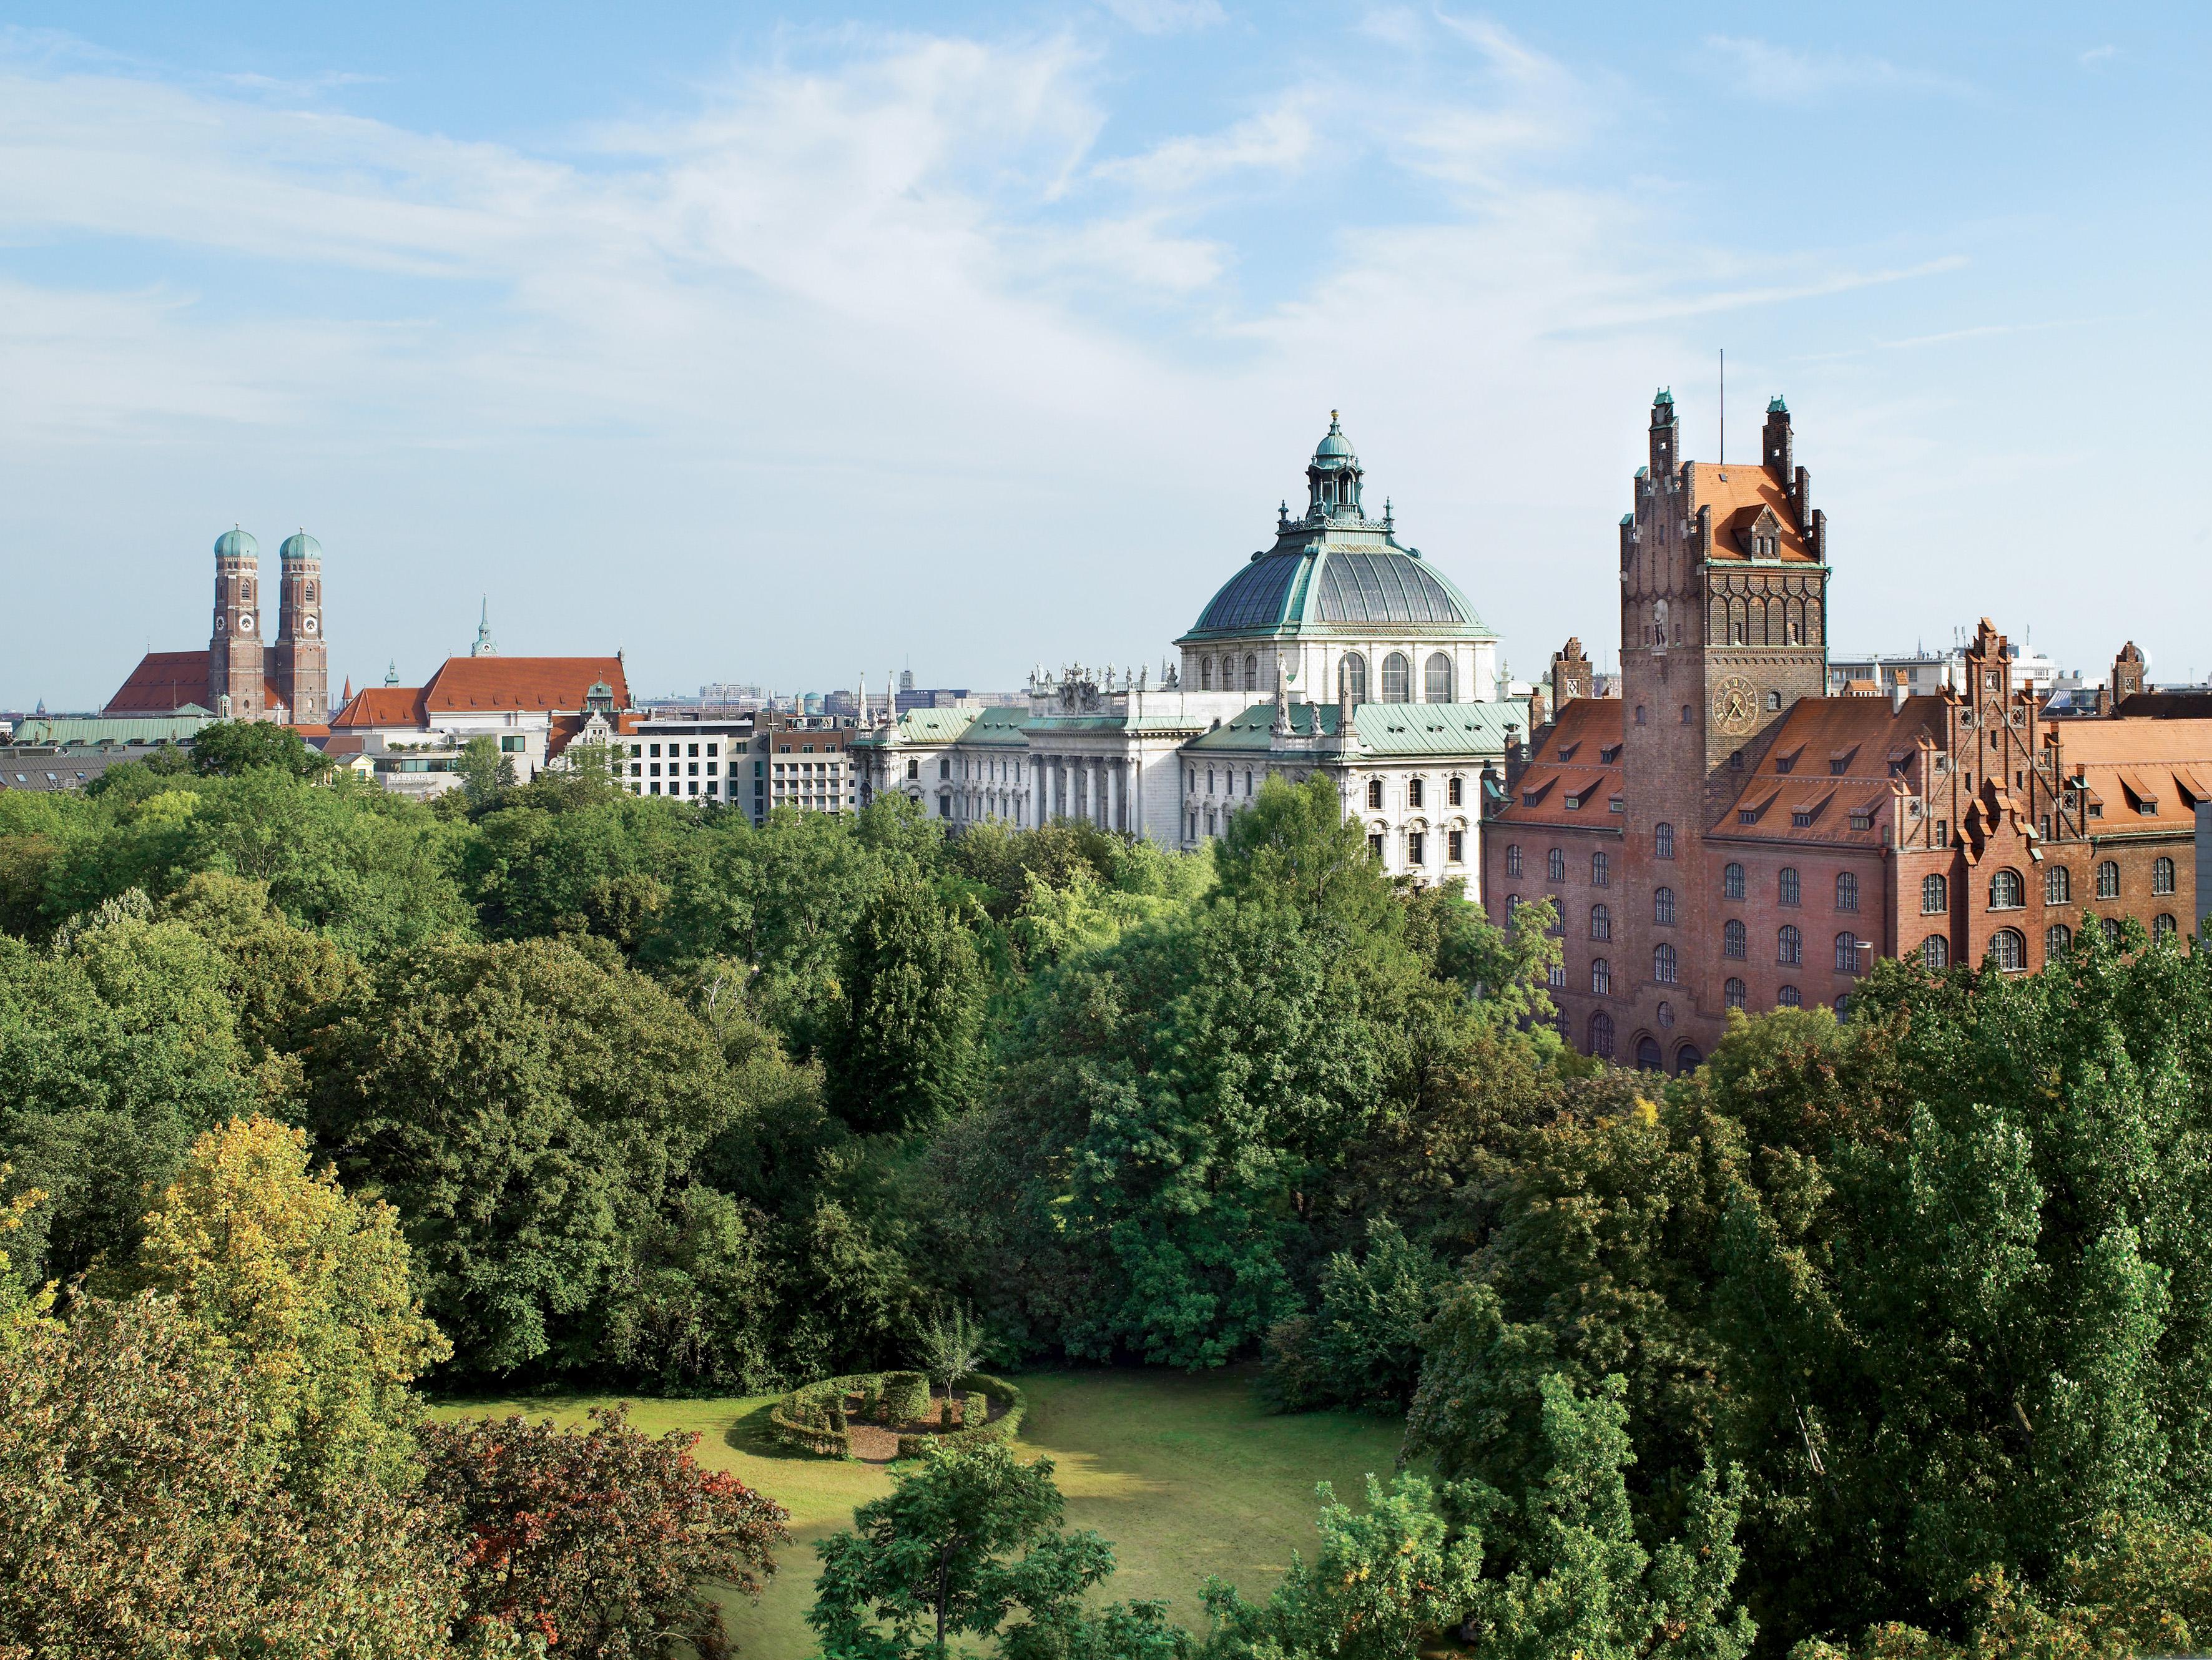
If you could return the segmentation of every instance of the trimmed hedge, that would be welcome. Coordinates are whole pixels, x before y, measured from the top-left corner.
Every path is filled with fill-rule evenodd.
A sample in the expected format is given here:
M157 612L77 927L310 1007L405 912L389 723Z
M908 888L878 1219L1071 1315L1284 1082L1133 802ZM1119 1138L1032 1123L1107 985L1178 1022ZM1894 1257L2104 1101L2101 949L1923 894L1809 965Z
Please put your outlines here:
M830 1456L849 1457L852 1452L844 1403L846 1395L857 1391L872 1402L881 1392L881 1374L854 1374L822 1380L787 1393L770 1413L771 1431L776 1439L784 1444Z
M892 1372L845 1375L818 1381L787 1393L770 1412L771 1432L781 1444L830 1456L850 1458L853 1450L843 1403L848 1394L859 1393L869 1405L896 1404L905 1379L921 1378L924 1404L896 1422L920 1417L927 1410L927 1381L917 1373ZM963 1405L963 1428L947 1433L904 1433L898 1437L897 1457L915 1457L931 1444L962 1449L1013 1439L1026 1413L1026 1396L1018 1386L994 1376L975 1372L954 1380L955 1394L963 1393L967 1403L988 1402L980 1412ZM987 1413L997 1409L1000 1415L985 1421Z
M1018 1386L994 1376L971 1372L954 1380L954 1391L986 1398L992 1407L1004 1408L999 1417L968 1427L964 1418L962 1430L939 1434L902 1434L898 1438L898 1457L919 1456L931 1444L958 1449L1012 1440L1026 1413L1026 1395Z
M925 1374L915 1371L894 1371L882 1373L882 1414L884 1423L895 1425L924 1418L929 1412L932 1401L929 1382Z

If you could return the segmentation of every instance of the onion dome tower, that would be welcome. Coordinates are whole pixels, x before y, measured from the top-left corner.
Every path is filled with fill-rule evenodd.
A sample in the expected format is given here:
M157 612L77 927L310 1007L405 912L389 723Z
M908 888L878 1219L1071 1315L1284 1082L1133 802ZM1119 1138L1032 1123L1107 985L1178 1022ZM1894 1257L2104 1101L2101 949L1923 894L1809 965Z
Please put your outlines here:
M323 631L321 549L318 541L301 530L280 544L280 618L275 655L275 682L295 725L312 725L327 721L331 714L327 690L327 648Z
M266 714L263 655L258 619L258 541L236 526L215 541L215 605L209 657L209 705L220 718L240 721L260 720Z

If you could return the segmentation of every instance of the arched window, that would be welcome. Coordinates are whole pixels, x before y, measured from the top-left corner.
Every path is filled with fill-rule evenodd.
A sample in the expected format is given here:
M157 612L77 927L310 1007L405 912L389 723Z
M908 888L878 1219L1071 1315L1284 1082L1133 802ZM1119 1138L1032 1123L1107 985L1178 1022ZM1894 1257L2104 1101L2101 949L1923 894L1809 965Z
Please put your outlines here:
M1564 963L1553 963L1547 970L1547 988L1553 990L1565 990L1567 983L1566 970Z
M2168 939L2178 932L2177 919L2171 913L2163 913L2154 918L2151 932L2154 941Z
M2018 871L2004 868L1994 873L1990 879L1990 908L1993 910L2020 909L2025 904L2023 881Z
M1656 858L1670 860L1674 857L1674 831L1671 823L1662 822L1654 826L1654 850Z
M1589 937L1594 940L1609 940L1612 936L1609 907L1601 903L1591 906L1589 923Z
M1948 909L1947 878L1940 874L1931 874L1923 878L1921 886L1921 902L1923 915L1939 915L1946 913Z
M1778 902L1783 906L1796 907L1801 904L1801 881L1799 871L1792 867L1784 867L1779 872L1778 886Z
M1244 659L1243 672L1243 689L1248 691L1257 691L1260 688L1259 663L1256 654L1248 654Z
M1702 1062L1702 1055L1694 1045L1685 1043L1677 1049L1675 1060L1675 1071L1678 1076L1694 1072Z
M1200 689L1209 690L1212 688L1213 678L1213 660L1209 656L1201 659L1200 668Z
M1346 653L1340 666L1340 690L1354 703L1367 702L1367 663L1364 656L1358 653Z
M2121 940L2121 928L2118 921L2111 917L2100 918L2100 925L2102 939L2106 945L2118 946Z
M2027 966L2027 953L2024 938L2017 930L2008 928L1997 931L1990 943L1990 957L2000 970L2009 972L2022 971Z
M1802 1006L1802 998L1799 988L1793 985L1784 984L1778 988L1777 995L1777 1004L1778 1007L1797 1008Z
M1210 795L1216 792L1216 771L1212 766L1206 769L1206 792Z
M2063 923L2054 923L2046 929L2045 940L2046 960L2055 959L2064 956L2071 950L2072 934L2070 928Z
M1940 972L1947 967L1948 963L1948 940L1943 934L1931 934L1924 940L1920 952L1923 966L1930 972Z
M1407 658L1401 653L1393 652L1387 656L1382 666L1382 702L1389 703L1403 703L1410 699L1410 666Z
M1746 897L1746 881L1744 867L1739 863L1731 862L1725 866L1723 875L1724 897L1730 899L1741 900Z
M1611 1016L1603 1011L1593 1012L1589 1023L1589 1051L1594 1056L1610 1059L1614 1051L1615 1037L1614 1024Z
M1424 695L1426 702L1442 703L1453 702L1453 663L1449 654L1440 652L1431 654L1425 664Z
M1840 912L1856 912L1859 908L1858 879L1853 873L1845 872L1837 875L1835 887L1835 909Z
M2100 899L2118 898L2120 895L2120 871L2117 863L2108 860L2098 864L2096 873L2096 893Z
M1802 959L1802 933L1796 925L1784 925L1778 931L1778 963L1786 965L1801 965Z
M2045 873L2045 904L2058 904L2070 902L2070 872L2064 866L2054 865L2047 868Z
M1834 944L1834 958L1836 972L1850 974L1857 972L1859 941L1854 933L1847 931L1837 934Z
M1847 1018L1850 1006L1850 998L1848 994L1838 994L1835 1000L1834 1008L1837 1018L1840 1022Z
M1640 1037L1638 1043L1636 1060L1638 1067L1649 1071L1659 1071L1662 1065L1662 1053L1659 1045L1655 1038L1647 1034Z
M1677 955L1674 946L1668 943L1662 943L1653 949L1653 979L1658 983L1671 984L1675 982L1677 976Z
M1593 959L1590 972L1590 989L1594 994L1610 995L1610 970L1608 959L1599 958Z
M1592 885L1601 888L1609 885L1609 858L1606 853L1600 851L1592 853L1590 879Z
M1522 874L1522 851L1517 844L1510 844L1505 848L1504 860L1505 873L1510 877L1517 878Z
M1687 702L1680 706L1680 724L1686 727L1692 725L1693 721L1692 706Z
M1768 712L1778 712L1782 706L1782 699L1780 692L1776 690L1769 690L1765 695L1765 708Z
M1547 853L1547 880L1555 883L1563 883L1565 879L1565 859L1563 849L1554 847Z
M1645 726L1647 718L1645 707L1639 704L1634 708L1634 723L1639 727Z
M1654 922L1662 925L1671 925L1675 921L1676 896L1671 888L1662 886L1654 891Z
M1734 1010L1746 1007L1747 990L1746 983L1741 978L1732 976L1725 980L1723 991L1725 1006Z
M2153 866L2152 891L2154 895L2170 895L2175 891L2176 868L2174 860L2169 857L2161 856L2155 860Z
M1723 957L1736 959L1744 959L1747 955L1747 930L1744 922L1737 919L1730 919L1723 924Z

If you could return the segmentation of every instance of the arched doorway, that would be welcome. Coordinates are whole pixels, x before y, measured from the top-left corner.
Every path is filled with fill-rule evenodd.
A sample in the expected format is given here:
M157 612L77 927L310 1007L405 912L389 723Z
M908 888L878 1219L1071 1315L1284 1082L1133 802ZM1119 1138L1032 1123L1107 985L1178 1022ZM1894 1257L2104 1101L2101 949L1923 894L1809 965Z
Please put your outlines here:
M1674 1070L1677 1075L1686 1075L1694 1072L1702 1062L1702 1055L1694 1044L1685 1043L1679 1048L1676 1053Z
M1657 1039L1647 1033L1638 1037L1635 1052L1636 1066L1641 1069L1656 1072L1663 1070L1663 1056Z

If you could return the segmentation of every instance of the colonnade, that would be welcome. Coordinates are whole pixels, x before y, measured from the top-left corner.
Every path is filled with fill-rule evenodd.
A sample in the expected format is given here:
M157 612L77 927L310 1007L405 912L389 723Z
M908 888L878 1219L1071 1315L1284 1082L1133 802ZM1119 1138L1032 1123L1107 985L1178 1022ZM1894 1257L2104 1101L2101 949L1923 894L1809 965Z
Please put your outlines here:
M1032 778L1030 820L1033 827L1041 828L1059 818L1084 819L1103 829L1133 832L1139 830L1129 803L1132 763L1125 758L1095 755L1030 755Z

